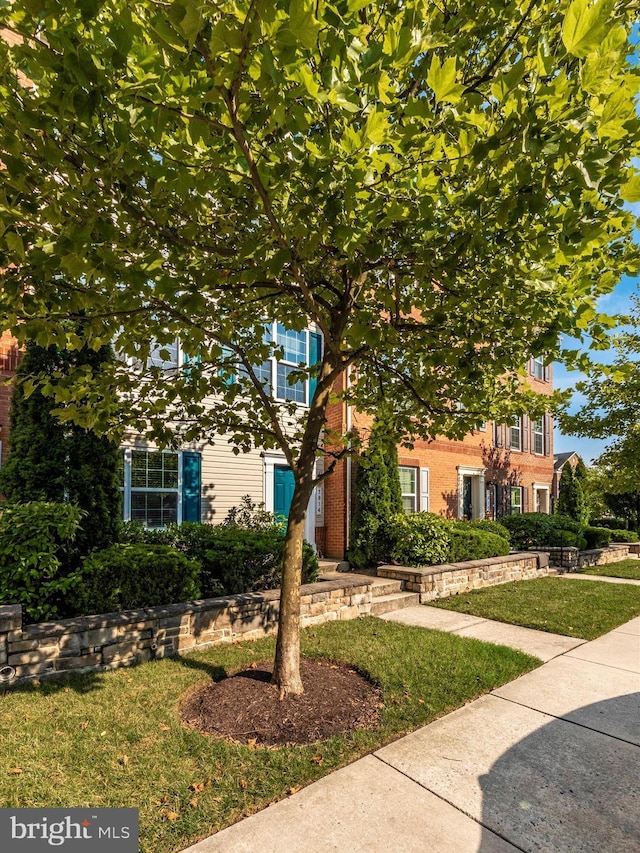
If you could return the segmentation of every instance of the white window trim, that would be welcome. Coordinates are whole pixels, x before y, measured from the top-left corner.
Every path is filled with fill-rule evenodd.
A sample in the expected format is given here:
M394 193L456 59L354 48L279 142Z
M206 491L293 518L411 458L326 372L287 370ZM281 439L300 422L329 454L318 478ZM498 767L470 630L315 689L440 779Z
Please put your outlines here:
M532 430L532 441L531 454L538 456L545 456L545 429L544 416L541 416L538 420L534 419L531 420ZM541 444L542 448L540 452L536 450L536 437L541 436ZM537 431L536 426L539 421L541 429Z
M131 481L132 451L138 451L148 453L158 453L157 449L146 447L126 447L124 450L124 474L123 497L123 520L126 522L131 521L131 498L132 490ZM165 453L177 454L178 458L178 483L175 489L150 488L136 487L132 491L139 492L177 492L177 523L182 524L183 464L183 456L182 451L161 451Z
M545 371L544 356L539 356L537 357L533 357L532 362L532 374L534 378L539 381L544 381ZM537 375L539 371L540 375Z
M523 418L519 417L516 424L513 424L508 427L510 431L509 435L510 441L510 449L517 452L522 452L523 446ZM513 439L513 429L517 430L518 436L518 446L514 446Z
M405 470L409 470L414 472L414 490L412 493L400 491L402 498L411 498L413 502L413 508L412 513L416 513L418 511L419 477L419 469L417 466L407 465L398 465L398 471Z
M510 486L509 514L523 514L523 493L522 486ZM514 507L513 498L514 492L517 492L519 495L518 511L514 513Z

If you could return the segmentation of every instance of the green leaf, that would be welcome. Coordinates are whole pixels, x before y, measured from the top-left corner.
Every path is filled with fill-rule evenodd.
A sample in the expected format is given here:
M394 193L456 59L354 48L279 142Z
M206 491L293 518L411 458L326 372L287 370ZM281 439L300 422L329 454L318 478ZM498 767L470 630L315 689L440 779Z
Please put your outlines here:
M432 58L431 65L427 77L427 83L434 92L437 101L456 103L463 90L461 85L456 84L456 57L449 57L442 65L435 54Z
M321 28L313 12L314 5L306 0L292 0L289 10L289 29L300 43L304 45L307 49L311 49L315 46L318 34Z
M622 185L620 192L622 199L630 203L635 203L640 202L640 173L630 178L626 183Z
M385 139L387 135L387 123L383 112L377 111L372 111L368 117L365 129L365 137L371 142L375 144L381 144Z
M613 5L611 0L598 0L590 5L588 0L574 0L567 11L562 28L562 40L568 52L580 58L586 57L589 52L598 45L605 34L610 15Z
M5 235L5 239L7 246L11 252L19 256L21 260L25 260L25 252L22 238L14 232L7 232Z

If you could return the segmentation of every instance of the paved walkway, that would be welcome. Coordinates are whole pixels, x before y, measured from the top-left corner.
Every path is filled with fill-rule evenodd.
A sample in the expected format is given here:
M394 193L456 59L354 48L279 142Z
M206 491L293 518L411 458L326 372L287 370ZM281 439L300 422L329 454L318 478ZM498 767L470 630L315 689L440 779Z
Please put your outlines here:
M558 638L574 646L562 649L552 634L543 639L528 636L528 650L538 648L552 659L535 670L452 713L305 788L293 796L189 848L189 853L372 853L511 853L519 851L554 853L637 853L640 841L640 617L589 643ZM493 630L486 619L454 628L465 636ZM519 649L524 635L512 636ZM422 606L421 611L445 612Z

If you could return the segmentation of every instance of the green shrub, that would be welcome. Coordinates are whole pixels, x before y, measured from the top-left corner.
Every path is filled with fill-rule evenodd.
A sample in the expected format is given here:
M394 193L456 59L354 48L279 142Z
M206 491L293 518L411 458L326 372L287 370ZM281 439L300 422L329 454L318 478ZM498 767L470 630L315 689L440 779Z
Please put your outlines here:
M618 531L628 529L628 523L627 519L620 517L605 517L590 520L590 525L596 527L604 527Z
M128 523L124 531L130 542L170 545L190 559L196 559L201 566L200 586L202 596L206 598L276 588L280 585L285 536L285 530L282 524L274 522L273 514L260 512L260 518L244 516L243 523L255 523L253 528L238 527L238 515L222 524L216 525L188 522L178 525L172 524L163 529L146 529L139 524ZM302 583L310 583L318 578L318 561L312 546L306 541L303 546Z
M586 540L587 549L593 549L606 548L610 544L612 532L608 528L588 526L583 529L583 534Z
M450 535L451 523L440 516L431 513L422 512L413 514L397 513L390 518L388 531L392 545L391 557L400 564L407 566L424 566L435 565L447 562L450 550Z
M582 526L575 520L563 515L548 515L544 513L522 513L503 517L500 523L509 529L511 537L511 546L518 550L527 550L552 546L575 547L582 549L586 547L586 541L582 534Z
M611 541L618 543L633 543L638 542L639 538L636 532L624 529L611 529Z
M510 546L508 539L481 528L474 528L466 524L455 524L450 531L450 550L447 562L459 562L484 559L509 554Z
M176 547L199 558L202 564L202 590L205 597L223 594L232 594L276 588L280 585L285 537L280 524L259 530L252 530L226 525L200 525L193 523L180 526ZM318 578L318 563L314 550L306 541L303 546L302 583L310 583Z
M76 505L45 502L29 502L24 504L5 504L0 511L0 604L22 604L27 621L39 621L67 616L66 598L80 581L79 572L69 569L69 554L83 514Z
M133 544L118 544L90 555L84 562L82 570L82 584L76 597L77 609L82 614L111 612L188 601L200 596L199 582L200 566L197 561L188 559L185 555L167 545Z
M454 522L454 529L477 529L488 532L510 541L510 531L505 525L500 522L487 519L477 519L479 520L461 521Z

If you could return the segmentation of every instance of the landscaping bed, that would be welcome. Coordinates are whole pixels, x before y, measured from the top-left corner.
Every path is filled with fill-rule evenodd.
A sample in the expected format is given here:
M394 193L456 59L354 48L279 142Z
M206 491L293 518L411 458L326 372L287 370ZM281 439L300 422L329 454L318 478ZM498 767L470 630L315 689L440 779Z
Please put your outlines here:
M558 577L548 577L511 583L460 594L428 605L504 622L588 640L594 639L640 614L640 588L629 585L604 583L575 584Z
M640 560L633 559L631 560L625 560L615 563L602 566L597 566L580 569L580 573L592 575L596 575L621 578L626 579L640 580Z
M4 747L0 772L0 805L10 807L140 807L142 853L176 851L226 826L367 753L537 666L540 661L517 651L447 634L367 618L312 627L303 632L302 649L305 657L345 663L379 685L379 724L302 747L258 748L254 743L241 744L205 735L180 723L180 710L186 698L199 686L272 658L275 642L270 638L251 643L231 644L130 668L19 686L0 695L0 735Z

